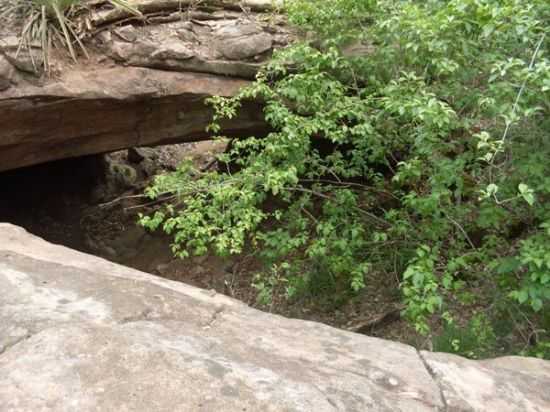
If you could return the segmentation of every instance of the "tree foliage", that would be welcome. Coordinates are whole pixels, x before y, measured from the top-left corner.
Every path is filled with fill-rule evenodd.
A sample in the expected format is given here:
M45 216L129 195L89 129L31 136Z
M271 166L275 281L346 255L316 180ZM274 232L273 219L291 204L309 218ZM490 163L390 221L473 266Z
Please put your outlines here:
M435 317L452 324L457 301L473 293L473 301L484 301L484 307L531 323L547 314L550 298L550 78L549 42L550 10L546 0L428 0L424 1L358 0L289 0L286 9L291 23L302 29L304 40L276 53L271 62L258 74L256 82L233 98L211 98L216 114L211 130L219 133L218 120L236 115L242 100L260 99L265 103L264 116L274 130L266 137L243 137L220 159L235 166L231 171L199 172L186 163L177 172L158 176L146 193L153 199L170 192L178 201L140 220L147 227L174 234L173 252L181 257L213 250L222 255L240 253L249 243L284 280L289 297L314 291L331 295L352 294L367 286L369 275L400 277L406 315L421 333L428 333ZM531 328L543 345L544 332Z

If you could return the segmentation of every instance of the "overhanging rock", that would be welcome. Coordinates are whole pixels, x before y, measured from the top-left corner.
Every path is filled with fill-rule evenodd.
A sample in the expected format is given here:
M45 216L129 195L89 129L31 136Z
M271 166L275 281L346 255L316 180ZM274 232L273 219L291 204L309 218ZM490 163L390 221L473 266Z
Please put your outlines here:
M141 145L155 145L198 140L210 138L205 129L211 120L211 109L205 105L205 99L213 95L231 96L253 79L257 71L275 49L288 43L292 37L282 18L271 10L271 2L261 0L233 1L209 0L200 1L134 0L130 2L143 11L145 17L138 19L126 12L106 7L106 2L89 0L90 11L78 17L83 27L91 27L83 33L90 58L72 64L67 54L57 50L51 54L48 75L41 70L42 54L36 44L20 50L17 35L23 22L15 20L8 24L0 20L0 171L64 158L111 151ZM236 117L223 123L221 133L228 136L256 135L265 133L267 129L260 104L248 102Z
M245 85L246 81L200 73L181 73L133 67L113 67L90 72L68 72L60 81L41 87L30 86L0 93L0 171L71 157L107 152L137 146L148 146L181 142L203 140L210 137L205 130L212 119L211 110L205 104L205 99L213 95L229 96ZM239 136L265 133L266 126L263 120L261 107L253 102L244 104L237 118L222 122L222 133L227 136Z
M550 361L512 357L476 362L445 354L419 352L408 346L339 330L316 323L287 319L257 311L227 297L143 273L59 246L50 244L12 225L0 223L0 406L5 411L310 411L550 411Z

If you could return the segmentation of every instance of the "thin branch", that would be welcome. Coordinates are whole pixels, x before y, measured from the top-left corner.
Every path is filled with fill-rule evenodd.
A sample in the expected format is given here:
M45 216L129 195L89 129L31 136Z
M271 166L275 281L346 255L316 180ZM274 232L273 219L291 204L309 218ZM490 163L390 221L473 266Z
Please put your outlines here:
M455 220L449 216L447 215L445 215L449 221L451 221L459 230L464 236L467 241L471 247L471 248L475 250L477 249L476 247L467 233L463 227Z
M390 192L361 184L353 182L343 181L338 181L327 179L300 179L300 182L307 183L323 183L336 185L341 186L357 187L365 191L369 191L381 193L392 197L397 200L399 199L395 195Z
M149 198L150 197L144 194L138 194L140 195L135 195L121 196L114 199L108 202L102 203L98 205L101 208L105 208L111 206L124 200L133 199L145 198Z
M545 33L543 33L533 53L530 63L528 67L528 71L531 71L533 67L538 53L541 47L545 37ZM523 93L527 83L528 77L527 79L527 75L524 79L519 91L516 97L512 110L512 115L514 115L516 111L519 104L519 101ZM506 126L501 140L503 147L505 142L508 135L509 130L511 126L512 122L506 122ZM493 164L497 152L495 152L491 160L491 165Z
M218 161L218 160L216 157L208 162L200 168L200 172L202 173L206 172L215 165Z
M317 224L319 223L318 219L315 218L312 213L309 212L305 207L301 206L301 210L307 215Z
M314 196L333 201L336 200L332 197L319 192L314 191L310 189L303 188L297 187L290 188L284 188L283 190L300 192L307 193L314 195ZM366 216L367 216L373 220L386 227L392 226L391 224L383 219L359 207L355 207L356 210Z
M153 200L153 201L142 204L131 206L124 208L124 211L147 207L170 200L174 199L178 196L177 195L174 195L170 196Z
M377 329L384 327L393 322L397 321L401 319L401 312L405 309L405 305L399 305L394 307L383 313L363 321L361 321L347 328L349 330L356 333L364 334L368 335L373 333Z

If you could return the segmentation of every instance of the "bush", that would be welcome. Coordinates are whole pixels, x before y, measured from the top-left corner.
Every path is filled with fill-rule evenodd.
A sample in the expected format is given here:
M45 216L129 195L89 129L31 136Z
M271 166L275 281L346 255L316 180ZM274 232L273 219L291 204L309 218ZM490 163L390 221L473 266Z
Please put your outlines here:
M477 359L489 356L494 353L497 340L493 327L489 319L484 315L479 314L472 317L466 326L462 327L454 323L446 324L441 334L435 337L433 341L433 349L437 352L444 352L453 353L473 359Z
M159 176L146 192L152 199L169 192L178 199L177 204L140 219L144 226L174 234L173 251L180 257L212 250L221 254L240 253L248 243L263 255L267 264L287 262L292 269L286 276L292 284L297 276L313 289L318 278L312 275L320 265L332 281L324 293L352 295L367 285L366 275L399 276L407 316L419 332L428 335L434 321L453 318L458 297L465 291L488 307L514 301L533 325L550 301L550 125L550 69L548 38L550 14L546 1L492 0L405 1L373 0L296 0L288 2L289 20L307 33L316 32L315 42L299 42L277 53L270 64L258 74L256 82L233 99L211 98L216 114L211 130L219 133L218 120L235 115L244 99L260 99L265 102L264 114L274 131L265 137L242 137L221 160L239 165L236 173L196 172L187 165L172 174Z

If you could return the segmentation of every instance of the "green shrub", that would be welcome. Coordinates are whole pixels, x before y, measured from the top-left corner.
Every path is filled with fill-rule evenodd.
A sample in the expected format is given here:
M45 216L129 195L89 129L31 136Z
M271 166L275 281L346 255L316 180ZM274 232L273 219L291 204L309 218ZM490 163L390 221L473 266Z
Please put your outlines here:
M550 340L538 342L533 346L519 353L523 356L527 356L536 357L542 359L550 360Z
M493 327L489 319L484 314L478 314L473 317L463 328L455 323L449 323L445 324L443 331L433 339L433 349L437 352L445 352L452 353L474 359L484 358L494 353L497 340Z
M307 33L316 32L314 43L300 42L276 53L271 63L258 74L256 82L232 99L212 98L215 116L211 131L220 132L219 120L236 115L242 100L259 99L265 102L264 116L274 130L265 137L242 137L222 159L240 165L237 173L198 172L185 165L173 174L159 176L146 192L152 199L169 192L177 198L177 207L169 206L141 219L142 224L152 229L161 228L174 235L173 251L180 256L212 250L220 254L239 253L250 243L270 264L287 262L308 289L319 291L319 274L323 274L323 294L352 294L368 286L367 275L390 276L400 278L407 316L419 332L428 334L433 321L453 318L451 301L468 297L470 302L487 298L485 305L516 301L528 320L547 310L549 301L550 149L549 131L550 69L548 38L550 11L546 1L492 0L405 1L375 0L293 0L287 5L290 21Z

